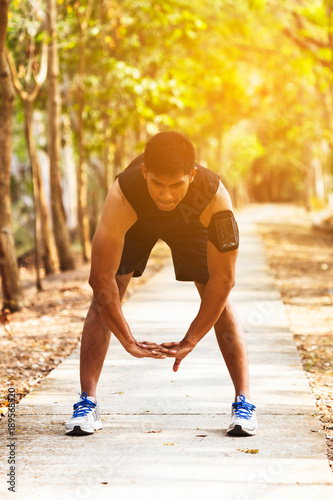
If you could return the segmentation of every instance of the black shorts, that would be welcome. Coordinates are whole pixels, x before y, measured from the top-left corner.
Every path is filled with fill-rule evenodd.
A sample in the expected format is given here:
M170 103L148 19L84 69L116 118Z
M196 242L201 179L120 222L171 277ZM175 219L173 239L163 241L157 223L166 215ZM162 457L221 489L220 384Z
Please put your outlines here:
M146 231L136 223L130 228L126 234L122 256L117 275L124 275L134 272L133 277L137 277L141 276L145 268L152 249L159 239L165 241L171 250L176 280L181 281L194 281L202 284L206 284L209 278L207 263L207 230L201 224L189 231L173 231L166 234L159 235L155 235Z

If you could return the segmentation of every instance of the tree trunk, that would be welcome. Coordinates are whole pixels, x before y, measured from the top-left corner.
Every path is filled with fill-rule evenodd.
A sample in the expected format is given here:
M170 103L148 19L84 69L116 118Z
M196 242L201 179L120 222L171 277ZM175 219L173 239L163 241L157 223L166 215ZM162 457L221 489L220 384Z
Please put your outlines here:
M104 198L106 198L110 187L114 179L112 177L112 170L109 157L110 155L110 144L111 140L110 133L110 117L106 112L103 117L104 129L103 153L102 157L103 159L104 175L103 188L104 194Z
M114 177L122 172L124 164L123 160L124 158L125 147L124 134L117 134L115 131L114 136L114 148L115 146L114 155Z
M312 160L310 148L309 144L305 142L304 147L304 157L305 179L305 207L307 211L311 211L312 207L313 192L314 174L313 176Z
M79 229L83 258L86 263L90 260L91 248L90 240L89 221L87 210L87 168L85 155L84 132L83 114L85 102L84 95L84 82L85 60L85 32L80 24L80 30L79 53L79 69L78 76L79 80L78 91L78 139L79 161L77 171L78 206L78 215Z
M47 84L48 96L48 151L50 159L51 204L53 226L56 243L60 266L60 270L65 270L74 269L75 265L70 246L70 241L62 199L62 192L60 182L60 150L61 146L60 129L60 96L58 79L59 73L59 65L58 52L56 44L56 18L57 12L56 5L56 0L47 0L47 12L49 43L48 72Z
M41 285L39 274L40 255L41 253L40 240L42 243L43 255L46 274L50 274L56 271L58 263L54 239L52 231L50 230L49 217L44 189L41 177L40 169L35 142L32 130L33 105L38 95L39 90L46 78L47 54L45 45L43 43L40 70L37 77L34 90L30 93L24 90L18 78L14 61L12 56L8 51L7 58L10 66L15 89L24 104L25 114L25 132L28 150L31 162L34 191L35 221L36 256L37 284L37 288L40 289ZM38 226L42 231L40 236Z
M1 95L0 118L0 231L0 273L2 282L3 302L3 308L7 308L13 311L21 310L23 303L23 293L20 281L19 274L15 252L14 240L12 232L11 200L10 197L10 175L12 151L12 133L14 101L14 88L11 80L10 71L5 53L5 41L7 29L8 11L8 0L0 0L0 83Z
M54 236L50 224L49 215L45 193L43 185L42 180L39 162L37 162L36 167L37 179L40 198L41 229L41 233L43 253L43 257L45 272L47 275L55 273L57 269L59 264L58 259Z
M35 219L34 223L35 239L35 257L36 279L36 287L38 290L42 290L42 283L40 274L41 246L41 226L40 203L40 197L37 172L37 157L35 145L32 133L32 102L29 100L25 100L25 133L31 164L33 191L33 195Z
M38 250L38 256L36 251L36 266L41 264L41 254L43 254L44 265L46 274L51 274L56 271L58 264L56 249L54 238L50 225L46 198L42 181L40 169L35 142L32 131L32 111L33 101L25 100L26 126L26 139L32 167L34 194L35 213L36 225L36 243ZM39 274L36 267L37 283Z

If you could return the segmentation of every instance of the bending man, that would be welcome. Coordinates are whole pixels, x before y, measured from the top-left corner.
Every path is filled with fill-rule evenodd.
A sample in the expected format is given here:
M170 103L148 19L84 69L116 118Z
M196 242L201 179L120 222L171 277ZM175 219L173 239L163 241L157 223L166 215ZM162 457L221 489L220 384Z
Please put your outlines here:
M66 433L72 435L89 434L102 427L96 395L96 390L112 332L128 353L137 358L148 357L159 359L175 357L173 369L176 373L184 359L213 327L235 389L235 398L232 404L231 422L227 431L229 435L254 435L256 431L256 413L250 398L247 350L243 330L230 301L229 294L235 282L235 268L238 250L238 228L233 214L231 201L228 193L216 174L196 163L194 148L189 140L177 132L164 132L156 135L147 143L144 153L138 157L117 177L108 194L100 221L93 240L90 278L89 282L93 290L93 299L84 326L81 345L80 364L81 392L80 399L74 406L73 416L66 424ZM121 302L130 279L143 273L151 251L158 239L165 241L171 249L176 278L180 281L193 281L201 297L200 309L181 341L158 344L151 342L139 342L133 336L122 311Z

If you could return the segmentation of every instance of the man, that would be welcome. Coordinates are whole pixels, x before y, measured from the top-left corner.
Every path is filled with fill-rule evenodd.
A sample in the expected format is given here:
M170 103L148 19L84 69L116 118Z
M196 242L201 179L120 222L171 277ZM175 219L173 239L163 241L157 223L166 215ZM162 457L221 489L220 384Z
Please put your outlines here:
M66 423L66 434L73 435L90 434L102 428L96 396L96 389L108 347L112 331L126 351L136 358L148 357L159 359L175 357L173 371L178 370L182 361L194 348L199 341L214 327L219 345L235 388L235 400L232 404L232 414L231 423L227 431L229 435L254 435L256 431L256 413L250 397L247 353L243 330L228 297L235 281L235 267L238 249L238 230L228 193L216 174L196 163L194 148L190 141L178 132L164 132L156 135L147 143L144 153L138 157L117 177L108 194L100 221L93 240L91 270L89 282L93 290L93 299L85 323L82 336L80 362L81 395L74 407L73 417ZM160 345L152 342L139 342L133 336L121 309L121 301L131 277L140 276L144 270L151 250L159 238L170 246L177 280L194 282L201 297L201 307L181 342L167 342Z

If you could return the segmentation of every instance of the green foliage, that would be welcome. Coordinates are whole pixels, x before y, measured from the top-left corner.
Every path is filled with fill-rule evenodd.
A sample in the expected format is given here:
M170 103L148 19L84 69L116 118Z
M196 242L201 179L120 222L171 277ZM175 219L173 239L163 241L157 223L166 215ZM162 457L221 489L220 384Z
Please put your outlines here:
M78 138L77 110L81 90L85 97L84 111L85 147L89 164L103 164L106 170L117 164L117 154L122 156L122 166L141 150L147 138L160 130L177 129L187 134L195 143L199 159L221 174L229 186L236 187L244 183L256 199L265 193L264 199L304 199L307 176L311 167L310 157L320 161L325 175L332 174L333 128L332 90L333 86L332 9L329 1L258 0L218 1L190 0L95 0L84 37L79 36L89 0L58 0L58 36L60 52L63 111L71 116L73 139L76 146ZM45 6L43 0L23 2L12 0L9 24L8 46L13 53L23 82L28 71L37 64L42 41ZM83 83L78 78L81 44L84 44L85 63ZM22 140L15 138L15 153L24 157ZM46 106L45 93L41 92L37 105L43 111ZM22 128L22 112L18 109L16 124Z
M233 187L243 180L247 180L251 166L254 160L263 156L265 151L263 146L259 141L256 134L253 133L246 130L246 123L244 127L241 122L238 127L234 127L224 138L224 161L223 176L228 183L228 185Z

